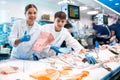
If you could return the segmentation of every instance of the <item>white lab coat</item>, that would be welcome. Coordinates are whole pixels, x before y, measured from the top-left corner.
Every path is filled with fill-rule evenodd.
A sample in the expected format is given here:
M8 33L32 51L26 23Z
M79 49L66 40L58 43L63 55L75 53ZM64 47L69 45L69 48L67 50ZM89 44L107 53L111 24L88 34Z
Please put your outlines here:
M56 46L60 46L63 42L65 39L67 45L68 43L68 46L71 46L75 51L80 52L81 48L82 50L83 48L80 44L79 42L78 44L78 41L72 37L70 33L69 33L67 29L63 28L62 29L60 32L56 32L55 29L55 28L54 24L49 24L42 26L42 29L40 30L52 33L53 37L54 35L55 40L51 43L45 47L41 53L41 56L44 57L48 57L56 54L55 53L54 51L50 49L50 46L53 46L51 45Z
M11 58L14 59L32 59L32 55L33 51L32 52L32 47L35 41L38 37L40 33L40 28L41 28L39 24L35 22L33 26L32 25L30 30L28 30L28 27L31 27L26 24L26 20L18 20L20 21L16 21L15 24L13 24L12 30L9 37L9 42L13 47L11 54ZM17 45L14 44L16 39L21 38L24 34L25 31L27 31L27 35L28 33L31 37L30 41L19 43L21 44Z

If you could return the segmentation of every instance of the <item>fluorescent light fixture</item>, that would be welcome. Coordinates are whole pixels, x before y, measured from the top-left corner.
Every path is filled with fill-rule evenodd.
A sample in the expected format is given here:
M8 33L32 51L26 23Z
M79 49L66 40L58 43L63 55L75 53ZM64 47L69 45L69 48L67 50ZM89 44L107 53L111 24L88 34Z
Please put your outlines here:
M115 3L116 6L120 5L118 4L120 3Z
M112 1L114 0L110 0L108 1Z
M88 11L87 14L89 15L93 15L98 14L98 11Z
M87 10L89 8L85 6L81 6L80 8L81 12L83 10Z
M75 4L76 3L72 0L65 0L58 2L58 6L59 5L67 3Z
M71 3L67 0L63 0L63 1L58 2L58 6L59 5L66 3Z

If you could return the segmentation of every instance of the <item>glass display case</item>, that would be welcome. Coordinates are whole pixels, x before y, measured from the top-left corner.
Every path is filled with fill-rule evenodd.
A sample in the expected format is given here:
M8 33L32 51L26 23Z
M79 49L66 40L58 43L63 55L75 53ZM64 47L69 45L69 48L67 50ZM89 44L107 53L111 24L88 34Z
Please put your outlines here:
M9 58L11 49L12 48L8 43L8 38L11 31L11 28L12 24L10 23L3 23L1 24L0 25L0 60L7 59Z
M39 20L37 21L39 25L40 23L41 27L42 25L54 23L52 21L44 20Z

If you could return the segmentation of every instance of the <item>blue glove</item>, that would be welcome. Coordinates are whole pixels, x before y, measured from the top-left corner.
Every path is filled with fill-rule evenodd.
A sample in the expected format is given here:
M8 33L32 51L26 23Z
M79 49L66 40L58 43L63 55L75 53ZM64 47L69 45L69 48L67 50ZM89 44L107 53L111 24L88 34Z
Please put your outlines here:
M60 47L52 46L51 45L51 49L55 51L57 53L61 53L59 50Z
M97 41L95 41L95 47L98 48L99 48L99 42Z
M20 42L29 41L30 39L30 35L27 35L27 31L25 31L24 36L20 38Z
M95 58L91 55L87 53L85 56L89 64L90 63L95 64L96 62Z
M68 46L69 47L61 47L51 46L51 50L52 48L57 54L55 55L58 55L58 53L68 53L72 51L72 48Z

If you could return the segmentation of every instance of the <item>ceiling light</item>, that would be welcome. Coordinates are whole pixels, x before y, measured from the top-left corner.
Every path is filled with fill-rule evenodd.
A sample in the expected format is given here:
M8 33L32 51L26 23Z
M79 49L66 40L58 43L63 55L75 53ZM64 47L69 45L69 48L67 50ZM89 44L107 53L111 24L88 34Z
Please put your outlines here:
M115 3L116 6L120 5L118 4L120 3Z
M114 0L110 0L108 1L112 1Z
M58 5L65 4L66 3L75 4L75 1L73 0L61 0L63 1L60 1L59 0Z
M71 3L67 0L63 0L63 1L58 2L58 6L59 5L66 3Z
M80 8L81 12L83 10L85 10L89 8L85 6L81 6Z
M93 15L98 14L98 11L88 11L87 14L89 15Z

